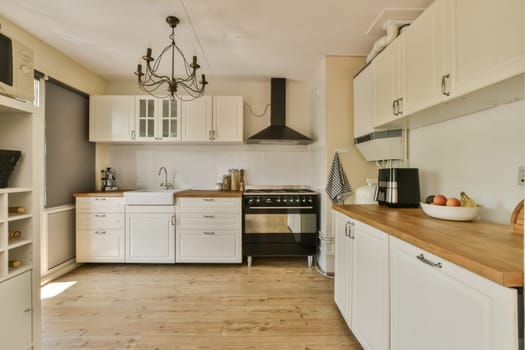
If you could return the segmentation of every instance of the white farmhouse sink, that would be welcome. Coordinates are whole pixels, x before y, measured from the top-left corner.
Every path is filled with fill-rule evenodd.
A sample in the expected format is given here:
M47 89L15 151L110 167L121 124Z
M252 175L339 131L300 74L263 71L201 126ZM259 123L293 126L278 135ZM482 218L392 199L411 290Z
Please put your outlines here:
M140 189L138 190L128 191L124 192L124 196L126 205L172 205L175 203L174 194L177 192L183 191L185 189Z

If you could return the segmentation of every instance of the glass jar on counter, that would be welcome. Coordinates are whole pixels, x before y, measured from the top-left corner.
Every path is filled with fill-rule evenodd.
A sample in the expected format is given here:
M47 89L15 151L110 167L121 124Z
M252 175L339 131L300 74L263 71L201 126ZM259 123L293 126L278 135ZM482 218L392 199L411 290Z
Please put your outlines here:
M229 171L231 178L231 187L230 187L232 191L238 191L239 189L239 169L229 169Z
M222 190L225 191L230 191L231 189L231 176L229 175L223 175Z

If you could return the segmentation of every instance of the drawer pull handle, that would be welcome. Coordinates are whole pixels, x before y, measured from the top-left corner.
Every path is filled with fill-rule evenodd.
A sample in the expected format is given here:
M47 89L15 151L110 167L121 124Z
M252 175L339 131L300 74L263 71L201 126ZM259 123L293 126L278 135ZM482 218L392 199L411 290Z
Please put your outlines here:
M104 201L107 199L105 198L95 198L96 201Z
M446 96L450 96L450 92L448 88L447 89L448 81L450 78L450 74L445 74L447 75L443 75L442 78L441 84L442 94Z
M438 262L439 263L435 263L425 258L423 254L419 254L417 257L420 261L432 267L442 268L442 264Z
M205 218L210 218L211 219L215 218L215 215L206 215L206 214L202 216Z
M28 307L23 310L23 311L27 313L27 312L31 312L32 310L32 308L30 307Z
M95 214L95 217L106 217L106 214Z
M95 234L102 235L106 234L106 231L95 231Z
M211 232L204 231L203 233L206 235L215 235L215 232L211 231Z
M209 202L214 201L214 198L203 198L203 200Z

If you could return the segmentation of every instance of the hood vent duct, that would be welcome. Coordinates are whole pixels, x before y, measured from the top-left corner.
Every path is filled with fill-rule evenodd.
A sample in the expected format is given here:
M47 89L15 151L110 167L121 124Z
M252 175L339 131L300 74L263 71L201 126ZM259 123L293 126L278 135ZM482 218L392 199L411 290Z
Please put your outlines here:
M300 133L286 126L286 78L271 78L271 125L247 139L247 143L252 144L279 144L302 145L306 145L314 142L311 138Z

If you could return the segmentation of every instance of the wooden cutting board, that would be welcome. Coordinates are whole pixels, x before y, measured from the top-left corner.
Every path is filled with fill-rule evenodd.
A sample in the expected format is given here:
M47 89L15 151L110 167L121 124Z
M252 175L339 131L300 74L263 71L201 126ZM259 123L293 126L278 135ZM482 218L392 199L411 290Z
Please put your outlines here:
M524 233L524 200L521 200L515 208L512 214L511 219L511 231L514 233L523 235Z

